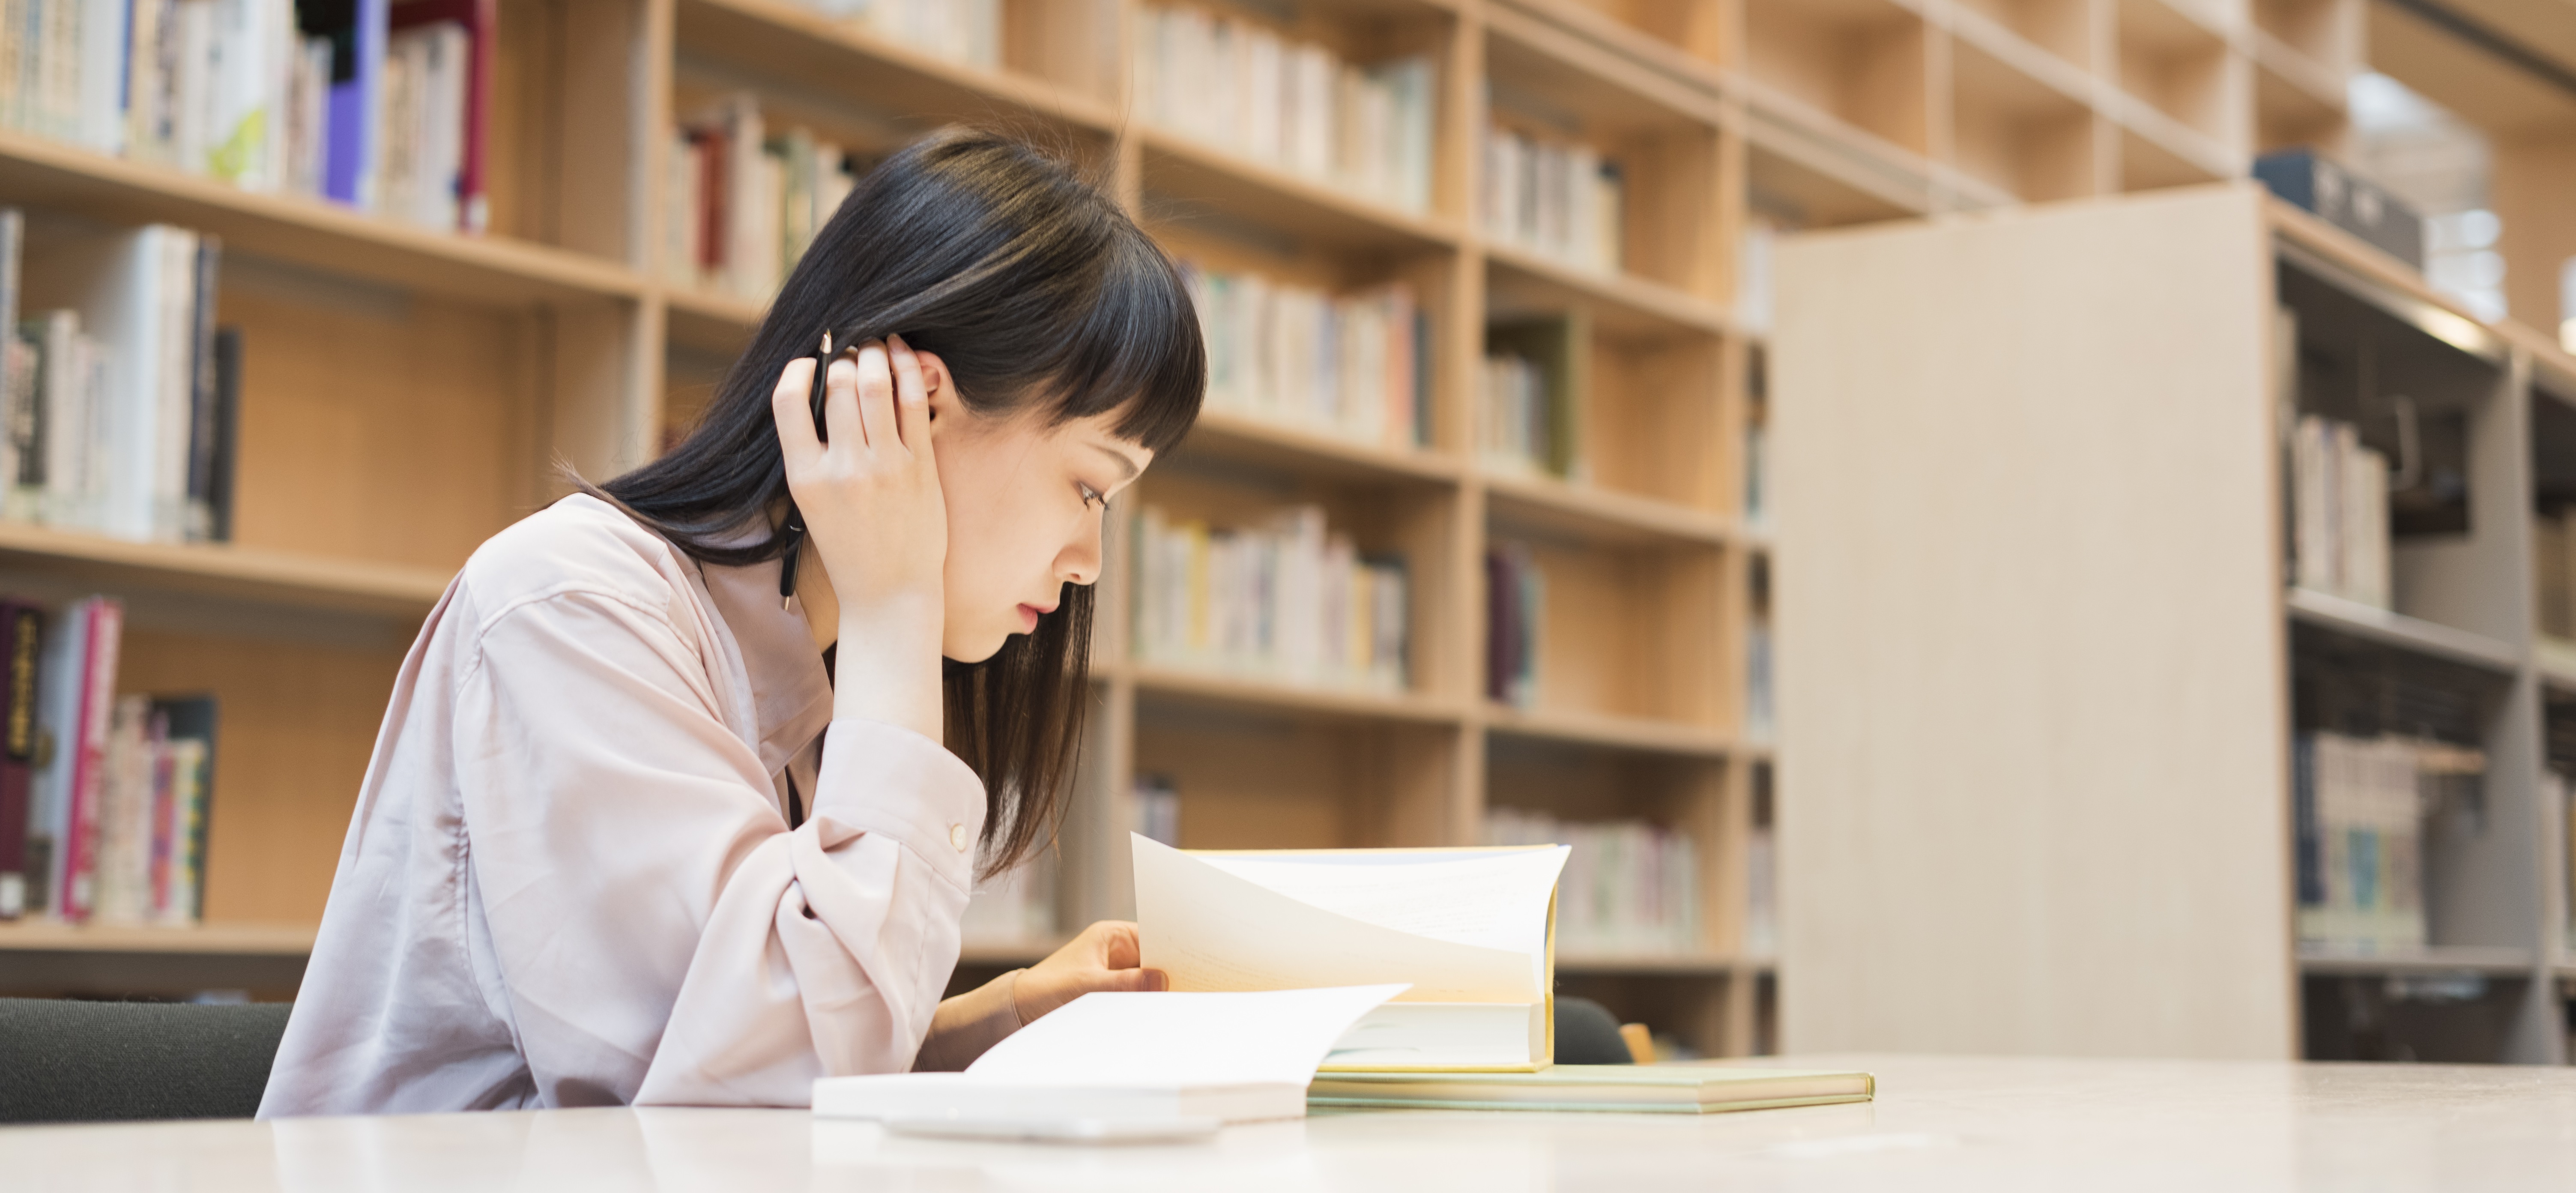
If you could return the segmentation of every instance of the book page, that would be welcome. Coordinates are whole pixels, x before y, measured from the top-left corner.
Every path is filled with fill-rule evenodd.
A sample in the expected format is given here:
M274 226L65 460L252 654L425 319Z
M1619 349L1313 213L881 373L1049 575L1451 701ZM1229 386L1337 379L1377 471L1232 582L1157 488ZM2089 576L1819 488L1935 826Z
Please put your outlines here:
M1167 971L1174 991L1248 991L1408 982L1412 987L1399 1000L1431 1002L1538 1002L1544 1000L1543 955L1436 939L1363 920L1292 897L1146 838L1131 835L1142 964ZM1535 917L1544 928L1544 894Z
M1306 1085L1336 1041L1367 1013L1405 989L1400 983L1357 987L1214 993L1095 992L1081 996L1026 1026L988 1050L965 1070L978 1078L1048 1084L1230 1085L1261 1082Z
M1570 850L1561 846L1470 854L1411 854L1398 864L1330 857L1248 857L1193 855L1200 861L1303 902L1385 927L1460 944L1540 954L1545 946L1548 902Z

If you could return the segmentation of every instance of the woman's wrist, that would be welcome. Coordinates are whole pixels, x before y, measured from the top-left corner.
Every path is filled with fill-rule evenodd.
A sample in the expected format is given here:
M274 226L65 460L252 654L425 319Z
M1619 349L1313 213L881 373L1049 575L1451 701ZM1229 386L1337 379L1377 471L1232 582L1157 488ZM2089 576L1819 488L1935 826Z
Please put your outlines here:
M934 594L881 599L865 609L843 604L835 654L835 716L873 719L911 729L935 741L943 739L943 702L941 679L942 610L938 595Z

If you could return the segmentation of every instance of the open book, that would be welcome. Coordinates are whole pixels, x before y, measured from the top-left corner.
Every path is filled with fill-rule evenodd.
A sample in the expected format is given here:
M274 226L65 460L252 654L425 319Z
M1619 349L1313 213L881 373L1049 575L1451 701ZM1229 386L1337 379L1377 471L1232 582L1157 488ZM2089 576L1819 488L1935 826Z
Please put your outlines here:
M1325 1058L1324 1071L1534 1070L1552 1059L1554 888L1568 851L1561 846L1482 849L1184 852L1132 835L1137 912L1143 964L1167 972L1173 991L1252 991L1406 983L1409 990L1361 1019Z

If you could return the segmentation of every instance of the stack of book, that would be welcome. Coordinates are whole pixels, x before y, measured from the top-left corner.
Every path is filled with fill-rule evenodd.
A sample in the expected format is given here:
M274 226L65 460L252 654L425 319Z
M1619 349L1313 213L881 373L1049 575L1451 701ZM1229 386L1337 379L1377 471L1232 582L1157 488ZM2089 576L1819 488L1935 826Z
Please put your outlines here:
M215 238L166 225L101 232L83 226L29 238L21 212L0 208L0 327L12 330L0 351L0 516L143 541L228 539L239 381L240 337L213 324L220 248Z
M1148 4L1135 15L1134 92L1138 114L1149 124L1206 141L1279 169L1411 211L1430 208L1433 123L1437 92L1435 70L1429 57L1410 57L1363 67L1344 61L1323 45L1294 40L1235 11Z
M2294 567L2297 586L2383 608L2392 604L2388 463L2384 454L2363 445L2353 424L2309 414L2301 416L2294 430L2291 454Z
M1496 846L1563 844L1571 847L1557 888L1556 941L1560 952L1639 956L1679 955L1697 952L1701 946L1698 861L1690 838L1641 821L1566 822L1542 812L1494 807L1485 814L1484 844Z
M855 185L856 173L847 151L800 128L768 136L756 97L738 93L675 129L664 187L662 271L672 282L766 303Z
M216 716L212 696L167 699L115 694L124 612L113 598L89 597L52 612L26 602L0 601L0 651L9 665L0 689L0 919L39 914L70 922L187 924L201 918Z
M1485 556L1488 606L1487 698L1523 709L1537 704L1539 684L1539 633L1544 623L1545 579L1527 548L1520 543L1497 543Z
M2363 738L2321 732L2301 735L2294 744L2294 813L2299 940L2303 945L2350 952L2403 952L2422 948L2427 942L2423 894L2423 826L2429 811L2455 804L2474 804L2474 790L2485 768L2481 752L2447 743L2395 737Z
M851 23L911 49L986 69L1001 66L1002 0L803 0L806 7Z
M1605 161L1589 145L1537 137L1501 125L1489 125L1485 131L1479 210L1483 229L1492 238L1590 271L1610 273L1622 269L1624 234L1624 182L1617 164Z
M252 190L313 195L435 227L480 231L488 224L483 167L497 0L358 0L336 4L299 4L291 0L8 0L0 28L0 126L78 143L107 154L163 163Z
M1406 687L1410 588L1405 564L1399 558L1362 558L1348 534L1328 530L1321 507L1300 505L1281 511L1264 525L1227 529L1194 520L1174 521L1163 509L1147 504L1137 519L1135 533L1135 652L1142 661L1244 674L1288 683L1398 691Z
M1429 317L1402 282L1337 296L1248 272L1228 272L1184 262L1184 273L1202 326L1209 355L1208 406L1316 430L1369 445L1411 450L1428 442L1432 350Z

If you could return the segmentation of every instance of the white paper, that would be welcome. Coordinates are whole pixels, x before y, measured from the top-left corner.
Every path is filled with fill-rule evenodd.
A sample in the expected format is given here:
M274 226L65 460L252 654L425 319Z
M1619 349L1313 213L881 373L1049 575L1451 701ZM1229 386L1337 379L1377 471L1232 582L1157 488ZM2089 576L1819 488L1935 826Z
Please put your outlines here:
M1096 992L1082 996L1033 1022L985 1052L965 1072L978 1080L1050 1084L1189 1086L1283 1083L1301 1086L1309 1082L1336 1041L1367 1013L1405 990L1401 983L1369 986L1253 992Z
M1560 847L1459 854L1402 854L1381 862L1325 858L1195 855L1197 860L1306 903L1384 927L1459 944L1539 955L1545 948L1548 901L1570 850Z
M1411 983L1401 1002L1543 1002L1545 902L1563 858L1562 849L1525 851L1532 860L1516 877L1526 891L1494 872L1473 885L1481 894L1520 905L1496 910L1495 915L1527 915L1529 947L1492 947L1439 938L1367 920L1299 898L1146 838L1131 835L1143 965L1166 971L1174 991L1273 990L1396 982ZM1281 860L1272 863L1314 871L1287 876L1292 886L1323 899L1406 923L1443 924L1454 936L1492 930L1426 889L1417 875L1401 891L1388 882L1391 874L1417 871L1361 862L1336 866ZM1407 911L1405 899L1420 899L1424 910Z

